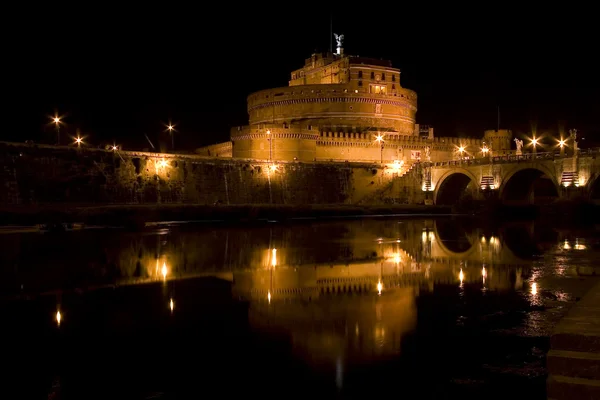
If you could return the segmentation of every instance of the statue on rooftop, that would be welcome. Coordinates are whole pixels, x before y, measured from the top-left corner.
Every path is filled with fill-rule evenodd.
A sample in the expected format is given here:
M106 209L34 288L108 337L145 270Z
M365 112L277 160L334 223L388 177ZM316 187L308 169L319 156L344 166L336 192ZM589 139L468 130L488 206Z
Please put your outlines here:
M344 36L343 34L339 34L339 35L334 33L335 38L336 42L336 53L337 55L341 55L341 52L343 45L342 41L343 43Z

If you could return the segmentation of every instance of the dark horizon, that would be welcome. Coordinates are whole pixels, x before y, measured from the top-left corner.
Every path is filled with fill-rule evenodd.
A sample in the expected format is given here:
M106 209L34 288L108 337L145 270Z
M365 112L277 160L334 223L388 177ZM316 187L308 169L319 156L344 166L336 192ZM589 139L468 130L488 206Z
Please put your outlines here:
M217 6L201 15L165 12L153 18L137 14L105 17L103 11L74 18L70 15L41 17L23 24L19 29L26 33L16 38L8 50L14 71L9 75L14 94L9 93L3 140L49 142L55 137L49 117L55 112L65 116L63 134L74 134L78 128L93 147L114 142L130 149L149 148L145 134L155 143L168 140L162 124L170 121L177 125L176 148L186 150L228 140L230 127L247 124L246 97L257 90L287 85L290 72L300 67L313 51L328 51L331 42L329 11L318 15L307 11L279 12L253 7L230 16ZM578 128L582 148L600 142L600 125L596 119L600 110L598 77L594 74L592 25L565 16L481 16L476 20L465 14L460 17L449 15L410 16L409 10L380 24L374 20L362 20L363 12L346 7L333 17L333 32L345 34L344 53L391 60L394 67L400 68L402 86L416 91L418 96L417 123L433 126L436 136L482 137L484 129L496 129L499 108L501 129L510 129L521 138L535 130L538 136Z

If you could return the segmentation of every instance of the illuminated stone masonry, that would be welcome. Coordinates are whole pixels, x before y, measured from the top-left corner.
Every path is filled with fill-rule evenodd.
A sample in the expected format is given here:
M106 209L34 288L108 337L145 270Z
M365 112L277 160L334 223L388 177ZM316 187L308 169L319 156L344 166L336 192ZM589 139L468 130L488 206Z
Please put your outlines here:
M288 86L258 91L249 95L247 101L249 125L231 128L231 141L199 149L198 154L262 160L302 161L375 162L390 164L401 164L405 171L417 161L441 161L473 157L485 148L491 154L500 155L510 151L512 135L509 131L486 131L484 139L465 139L434 137L433 128L416 124L417 93L401 86L399 69L393 68L390 61L347 55L340 46L335 53L316 53L306 60L303 67L292 72Z

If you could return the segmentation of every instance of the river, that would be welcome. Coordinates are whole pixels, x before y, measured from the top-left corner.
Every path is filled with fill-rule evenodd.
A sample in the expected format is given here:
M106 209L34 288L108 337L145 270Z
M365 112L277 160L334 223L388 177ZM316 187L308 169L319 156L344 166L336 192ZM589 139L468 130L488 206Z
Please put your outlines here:
M545 358L553 326L597 280L600 240L596 228L557 228L539 221L481 225L470 219L450 218L425 219L369 218L359 220L307 221L291 224L272 223L256 225L194 224L158 225L139 232L102 228L56 233L16 231L1 234L0 308L3 316L4 363L3 398L102 399L165 399L258 396L262 398L361 398L388 394L405 398L510 398L545 399Z

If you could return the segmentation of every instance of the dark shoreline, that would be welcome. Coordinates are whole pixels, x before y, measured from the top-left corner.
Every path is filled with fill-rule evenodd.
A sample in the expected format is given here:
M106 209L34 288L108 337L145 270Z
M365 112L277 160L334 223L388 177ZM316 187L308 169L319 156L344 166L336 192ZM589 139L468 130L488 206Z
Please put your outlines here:
M56 206L24 206L5 208L0 208L0 226L70 223L82 223L88 225L94 225L139 228L150 222L185 221L212 221L241 223L256 222L303 220L394 216L407 218L429 216L449 216L453 214L451 207L445 206L403 205L375 206L335 205L218 205L212 206L202 205L163 204L165 205L132 205L72 206L68 205Z
M434 217L469 217L492 224L500 221L533 220L551 221L558 224L564 223L580 225L587 225L600 222L600 207L591 203L571 202L563 202L548 205L512 207L485 203L451 206L399 205L273 205L269 204L249 205L203 205L181 204L143 205L63 205L0 207L0 226L28 226L42 224L80 223L88 225L134 228L143 228L147 223L160 222L203 222L236 223L297 222L319 220L389 217L411 218Z

